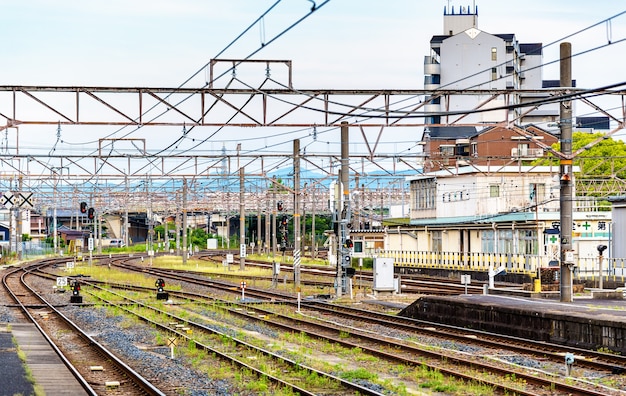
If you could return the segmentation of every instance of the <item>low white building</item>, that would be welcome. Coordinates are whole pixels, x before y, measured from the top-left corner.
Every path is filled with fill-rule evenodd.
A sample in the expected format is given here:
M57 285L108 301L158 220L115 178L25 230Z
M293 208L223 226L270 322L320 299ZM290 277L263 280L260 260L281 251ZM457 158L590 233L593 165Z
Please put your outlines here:
M450 262L465 261L484 255L506 261L519 260L515 265L525 265L527 270L531 267L554 265L559 259L560 207L559 199L560 187L558 167L526 166L508 166L502 167L468 166L425 174L408 178L410 185L410 226L387 227L385 250L395 255L397 264L420 261L415 255L424 254L441 260L449 255ZM595 201L577 199L574 204L572 237L575 253L580 259L597 257L597 244L608 242L611 217L610 206L598 207Z

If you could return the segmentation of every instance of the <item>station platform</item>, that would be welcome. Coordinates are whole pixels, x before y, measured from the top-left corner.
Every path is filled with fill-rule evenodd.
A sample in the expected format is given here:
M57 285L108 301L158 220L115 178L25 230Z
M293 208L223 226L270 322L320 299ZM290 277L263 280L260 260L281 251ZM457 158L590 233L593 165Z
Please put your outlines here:
M57 355L49 344L33 324L25 323L0 323L0 369L3 373L0 377L0 395L30 395L43 393L49 395L89 395ZM18 347L25 357L25 363L21 360L18 354ZM40 391L35 392L35 386Z
M592 298L588 297L576 298L570 303L564 303L554 299L544 298L532 298L514 295L496 294L476 295L441 296L423 296L402 310L400 316L480 330L518 337L594 350L604 349L625 355L626 351L626 300L619 298Z

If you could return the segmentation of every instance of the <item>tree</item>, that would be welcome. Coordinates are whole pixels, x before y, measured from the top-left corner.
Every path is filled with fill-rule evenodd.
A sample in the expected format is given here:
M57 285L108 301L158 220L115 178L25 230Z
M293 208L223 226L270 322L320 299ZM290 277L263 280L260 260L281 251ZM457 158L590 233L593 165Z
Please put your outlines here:
M611 177L626 178L626 144L620 140L615 140L600 133L591 134L579 132L573 133L573 152L585 147L597 139L605 139L588 148L575 158L576 164L580 166L580 178L586 178Z
M581 149L585 149L574 158L574 165L580 169L576 174L576 185L577 195L586 196L605 196L617 194L624 189L623 182L626 178L626 145L623 141L613 139L602 133L591 134L582 132L573 132L572 152L574 153ZM553 153L544 158L531 163L535 165L549 165L558 166L559 160ZM556 143L551 147L560 152L560 144Z

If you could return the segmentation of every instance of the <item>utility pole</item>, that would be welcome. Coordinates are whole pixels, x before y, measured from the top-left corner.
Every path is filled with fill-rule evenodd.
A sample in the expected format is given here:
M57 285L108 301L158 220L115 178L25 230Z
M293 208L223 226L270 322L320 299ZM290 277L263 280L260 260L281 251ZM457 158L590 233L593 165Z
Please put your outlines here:
M277 252L277 205L276 197L277 183L275 175L272 180L272 227L271 244L272 242L272 256L274 260Z
M315 190L315 186L311 186L313 187L311 195L311 215L312 219L311 230L311 235L312 257L313 259L317 258L317 245L316 234L315 219L316 215L315 210L316 195Z
M264 253L269 255L271 246L272 236L271 224L272 204L271 200L269 198L269 190L266 194L266 198L267 202L266 204L265 223L264 246Z
M339 202L335 218L338 223L337 247L337 254L338 258L337 269L336 294L339 299L344 292L349 293L347 270L351 265L351 260L350 249L347 245L348 235L348 223L350 223L351 213L349 189L349 133L348 122L341 122L341 167L340 171L338 195L343 198L336 198Z
M244 171L244 167L239 168L240 180L240 197L239 201L240 223L240 270L245 270L245 253L246 249L245 236L245 200L244 196L245 194Z
M259 199L260 195L259 193L258 195L258 187L256 188L257 192L257 233L256 244L258 251L258 253L261 253L263 239L261 233L261 223L262 219L261 212L262 212L261 207L261 200Z
M293 155L294 177L294 222L293 226L294 232L294 248L293 252L294 266L293 264L294 272L294 285L297 291L299 291L300 285L301 253L301 241L300 218L300 199L301 201L300 192L300 140L296 138L293 142Z
M188 253L187 244L187 182L186 178L183 178L182 204L182 263L183 265L187 264L187 257Z
M572 102L568 99L560 102L560 143L563 156L560 161L560 224L561 230L560 297L560 302L573 302L573 296L572 269L574 265L574 260L572 246L572 235L573 221L572 216L573 208L572 169L573 163L572 156ZM571 43L565 42L560 44L560 87L568 90L572 87L571 66Z

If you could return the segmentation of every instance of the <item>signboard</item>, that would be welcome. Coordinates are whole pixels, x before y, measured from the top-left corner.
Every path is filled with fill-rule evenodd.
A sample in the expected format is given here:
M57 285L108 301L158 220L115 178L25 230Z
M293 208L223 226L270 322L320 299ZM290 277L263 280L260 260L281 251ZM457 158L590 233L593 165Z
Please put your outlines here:
M57 277L56 279L56 283L57 287L65 287L68 285L67 278L68 277Z
M226 257L226 262L229 263L233 263L234 261L234 255L232 254L227 254Z
M241 258L245 258L246 256L246 245L244 244L240 244L240 256Z
M24 193L20 192L10 193L12 192L5 192L0 197L0 204L4 206L8 209L10 209L14 207L19 208L23 207L26 208L32 208L33 206L31 200L33 193L25 192Z
M467 274L465 275L461 275L461 284L465 285L469 285L471 282L471 275Z
M94 249L94 239L95 238L92 237L88 238L88 249L89 251L93 251Z
M73 269L75 265L73 261L69 262L66 262L66 268L69 269Z

